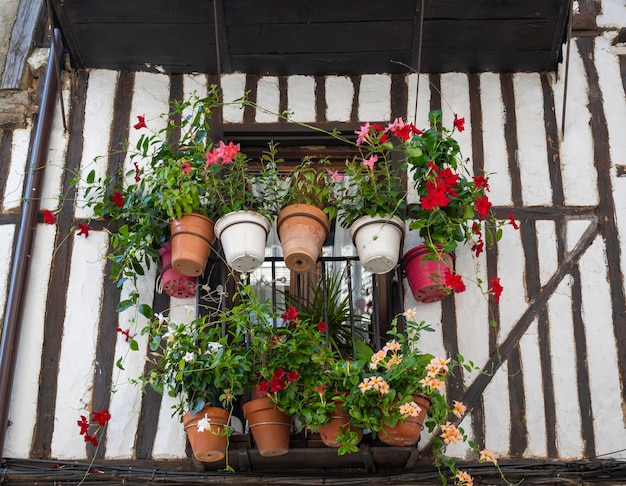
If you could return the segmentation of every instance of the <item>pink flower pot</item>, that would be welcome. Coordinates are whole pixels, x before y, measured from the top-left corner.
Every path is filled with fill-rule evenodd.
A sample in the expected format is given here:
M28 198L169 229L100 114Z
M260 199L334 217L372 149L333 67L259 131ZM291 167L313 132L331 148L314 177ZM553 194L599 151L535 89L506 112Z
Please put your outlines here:
M168 240L159 251L161 259L161 277L162 287L166 294L173 297L182 298L194 297L196 294L196 278L182 275L173 268L171 264L171 244Z
M418 302L429 303L440 301L450 293L445 290L444 277L446 268L452 270L454 254L442 254L436 255L434 259L425 259L426 256L430 254L430 250L423 244L410 250L404 255L402 260L408 282L414 297Z

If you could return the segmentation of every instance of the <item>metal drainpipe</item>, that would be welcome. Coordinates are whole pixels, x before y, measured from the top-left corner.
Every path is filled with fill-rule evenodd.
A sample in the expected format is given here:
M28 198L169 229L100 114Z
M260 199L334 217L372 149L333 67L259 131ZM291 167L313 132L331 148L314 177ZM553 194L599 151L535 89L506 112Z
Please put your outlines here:
M0 457L2 457L5 436L8 426L8 412L13 382L22 321L24 297L34 235L36 229L42 174L48 159L49 142L58 86L58 79L56 73L56 63L60 63L63 51L59 32L56 28L53 34L55 39L50 48L49 58L44 81L39 114L36 123L36 130L29 162L24 201L22 205L22 214L14 258L5 316L0 343Z

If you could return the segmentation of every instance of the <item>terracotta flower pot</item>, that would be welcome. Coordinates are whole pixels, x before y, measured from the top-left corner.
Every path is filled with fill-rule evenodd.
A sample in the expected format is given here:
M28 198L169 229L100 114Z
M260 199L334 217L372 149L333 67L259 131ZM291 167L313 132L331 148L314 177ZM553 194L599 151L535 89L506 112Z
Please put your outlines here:
M403 422L399 420L394 426L384 425L378 433L379 439L384 443L391 446L411 446L416 444L419 440L421 432L427 412L432 402L426 397L422 395L414 395L413 399L420 408L420 412L417 417L409 417Z
M181 298L186 298L195 296L196 292L196 278L185 276L176 271L171 264L171 242L167 241L159 251L161 262L161 285L164 292L169 296Z
M270 225L268 220L263 216L253 211L237 211L225 215L217 221L214 228L216 237L220 239L226 260L229 266L236 271L244 273L252 272L263 263L265 256L265 248Z
M281 243L285 264L291 270L298 273L305 273L313 270L320 254L324 242L330 229L329 219L323 211L313 206L298 204L287 206L280 211L277 220L277 230Z
M405 231L404 221L397 217L378 217L362 216L350 227L350 233L358 254L360 262L366 270L374 274L384 274L394 269L398 262L400 250Z
M349 423L351 416L343 411L343 404L339 402L336 402L337 411L330 415L330 420L325 424L318 426L318 429L322 440L325 445L332 448L339 448L342 444L336 439L342 429L349 426L352 431L356 432L359 437L357 442L355 445L361 441L363 436L363 430L350 426Z
M428 259L424 259L431 251L424 245L420 245L408 251L403 257L403 264L408 282L414 297L418 302L429 303L440 301L448 295L444 287L444 277L446 269L452 269L454 254L445 254L442 258Z
M228 426L230 415L228 411L224 409L207 405L196 414L186 413L183 418L183 424L188 436L195 457L198 461L205 462L216 462L221 460L225 457L226 449L228 445L228 437L221 434L225 426ZM200 432L197 426L198 422L206 416L209 421L209 425L204 431Z
M173 268L183 275L191 277L196 277L204 272L214 238L213 223L209 218L198 214L185 214L182 218L170 221L170 227L172 250L172 264Z
M258 398L243 404L243 409L244 417L248 420L248 424L260 454L263 456L274 456L283 455L288 453L291 430L291 417L280 411L269 398Z

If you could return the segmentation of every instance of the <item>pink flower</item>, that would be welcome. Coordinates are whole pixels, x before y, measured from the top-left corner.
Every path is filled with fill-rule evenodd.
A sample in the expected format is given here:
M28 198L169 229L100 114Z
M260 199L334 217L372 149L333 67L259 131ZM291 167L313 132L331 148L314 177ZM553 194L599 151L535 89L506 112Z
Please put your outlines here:
M339 174L340 173L336 170L333 172L329 171L329 173L333 181L338 182L339 182L343 181L344 177L343 175Z
M187 174L189 174L191 171L191 167L189 163L190 162L185 161L182 165L182 171Z
M206 155L206 168L210 165L217 164L219 161L219 157L216 153L212 152L207 152Z
M222 164L227 164L231 163L232 159L238 155L240 148L240 144L235 144L231 142L227 145L222 141L220 141L219 152L221 156L222 160Z
M356 145L358 146L368 139L370 130L370 123L368 122L361 126L360 130L358 130L354 132L357 136Z
M374 165L378 160L378 156L376 155L372 155L372 156L368 158L363 160L363 164L371 169L375 168L374 167Z

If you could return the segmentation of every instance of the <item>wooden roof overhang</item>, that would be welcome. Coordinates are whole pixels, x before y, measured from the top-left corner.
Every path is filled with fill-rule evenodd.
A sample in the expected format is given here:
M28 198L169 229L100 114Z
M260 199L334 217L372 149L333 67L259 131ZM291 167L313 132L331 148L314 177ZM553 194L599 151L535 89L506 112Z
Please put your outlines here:
M356 75L370 73L407 73L420 67L420 72L539 72L555 70L562 56L562 48L565 38L570 0L419 0L355 2L351 0L317 0L313 2L241 0L106 0L50 0L74 67L176 73L204 73L211 74L239 72L267 75Z

